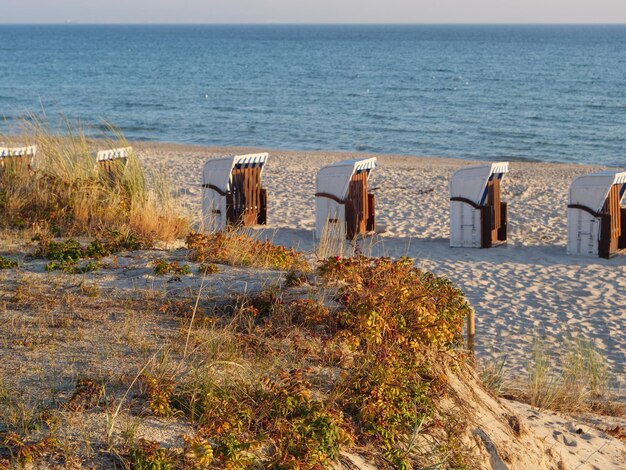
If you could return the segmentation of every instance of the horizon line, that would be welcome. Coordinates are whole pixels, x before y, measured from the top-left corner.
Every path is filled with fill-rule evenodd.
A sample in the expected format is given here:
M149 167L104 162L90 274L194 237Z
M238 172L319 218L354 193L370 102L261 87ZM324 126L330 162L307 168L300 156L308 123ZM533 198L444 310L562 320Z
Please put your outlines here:
M117 25L124 26L327 26L442 26L626 26L626 22L507 22L86 22L67 20L63 22L0 22L0 26L33 26L37 25L64 26L80 25L87 26L113 26Z

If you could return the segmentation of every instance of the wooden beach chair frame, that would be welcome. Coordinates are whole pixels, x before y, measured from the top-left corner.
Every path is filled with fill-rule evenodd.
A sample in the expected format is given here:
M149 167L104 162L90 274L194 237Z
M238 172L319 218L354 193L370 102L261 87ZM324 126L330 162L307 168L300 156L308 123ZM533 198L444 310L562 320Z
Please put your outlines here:
M508 204L501 199L501 183L505 174L509 171L509 162L499 162L494 164L463 167L455 172L452 176L450 182L450 246L455 247L471 247L488 248L506 243L508 235Z
M99 170L103 172L107 177L109 182L113 184L118 181L126 166L130 155L133 151L132 147L115 148L98 151L96 154L96 160Z
M0 175L13 175L26 176L30 174L37 151L37 145L29 145L31 146L13 147L0 147Z
M334 224L341 233L345 233L345 238L351 240L358 236L374 232L376 228L375 213L375 196L369 189L368 184L371 171L377 167L376 157L370 159L341 161L321 168L318 172L316 178L316 238L321 239L325 230L329 230Z
M621 206L626 190L626 172L605 171L578 177L572 182L569 192L568 215L568 241L567 250L568 254L596 256L607 259L617 255L619 251L626 248L626 209Z
M267 191L262 185L262 174L269 157L267 153L260 153L211 159L205 163L203 171L203 228L207 231L218 231L230 226L244 226L267 225Z

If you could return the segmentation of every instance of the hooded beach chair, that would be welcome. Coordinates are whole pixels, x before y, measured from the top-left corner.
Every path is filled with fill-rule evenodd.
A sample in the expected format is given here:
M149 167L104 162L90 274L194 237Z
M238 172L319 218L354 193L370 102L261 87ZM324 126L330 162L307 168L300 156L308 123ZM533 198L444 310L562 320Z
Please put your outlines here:
M375 230L375 210L374 195L368 192L368 181L371 171L377 167L376 157L370 159L341 161L321 168L318 172L316 178L316 238L320 240L325 230L332 232L337 231L351 241L355 236Z
M501 194L500 187L504 174L508 172L508 161L483 165L463 167L455 172L450 181L450 247L474 247L487 248L503 243L507 240L507 203L501 201Z
M38 148L34 145L29 146L19 147L0 147L0 174L7 175L27 175L30 171L32 167L34 159Z
M122 148L116 148L99 151L96 154L96 160L98 167L108 178L111 183L114 183L123 172L128 161L129 156L133 151L132 147L126 147Z
M615 255L621 249L626 248L626 210L620 206L626 190L626 172L605 171L598 173L580 176L572 182L569 192L568 217L568 236L567 253L575 255L588 255L609 258Z
M224 229L227 225L244 226L265 225L267 221L267 193L261 184L261 177L268 160L268 153L240 155L207 160L203 168L202 199L203 227L207 231L218 231Z

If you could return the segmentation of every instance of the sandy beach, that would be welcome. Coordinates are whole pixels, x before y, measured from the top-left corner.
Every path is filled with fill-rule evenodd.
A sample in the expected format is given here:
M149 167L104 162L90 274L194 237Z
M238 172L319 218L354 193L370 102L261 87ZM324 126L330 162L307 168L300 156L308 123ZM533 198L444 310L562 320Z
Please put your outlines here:
M566 235L566 210L569 184L577 176L603 168L580 165L511 162L510 171L503 182L503 198L509 205L509 241L507 245L486 250L449 247L449 177L456 168L477 162L459 159L378 155L379 168L372 175L370 187L377 187L377 223L387 231L364 242L364 251L392 256L410 255L423 267L451 279L462 288L476 313L477 353L483 364L498 364L503 360L506 374L511 378L523 376L534 338L542 338L549 349L563 353L569 337L590 340L606 360L614 376L616 388L623 388L626 369L626 258L620 255L610 260L569 256L565 253ZM262 179L268 191L268 226L260 233L279 243L298 247L306 252L314 249L314 209L315 175L318 168L335 161L372 155L337 152L276 151L261 149L270 153L270 160ZM247 148L207 148L173 144L137 143L135 147L140 158L152 168L162 167L167 170L174 190L194 219L199 220L201 208L201 168L206 159L225 155L246 153L262 150Z
M269 7L245 0L217 2L128 1L120 8L96 2L57 2L55 8L36 0L7 5L0 20L0 367L0 468L388 470L437 469L536 470L626 470L626 94L626 3L581 5L561 0L498 6L487 0L423 5L416 2L273 2Z

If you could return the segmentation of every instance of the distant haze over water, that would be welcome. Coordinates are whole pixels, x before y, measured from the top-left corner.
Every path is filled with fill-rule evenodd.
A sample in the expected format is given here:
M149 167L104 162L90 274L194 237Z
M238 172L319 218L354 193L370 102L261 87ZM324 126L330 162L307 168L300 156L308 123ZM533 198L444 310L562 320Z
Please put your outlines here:
M20 116L43 109L50 116L66 115L92 125L106 119L119 127L129 139L294 149L341 150L490 159L499 158L605 164L626 167L626 26L434 26L248 25L126 26L12 26L0 27L0 132L12 132Z

